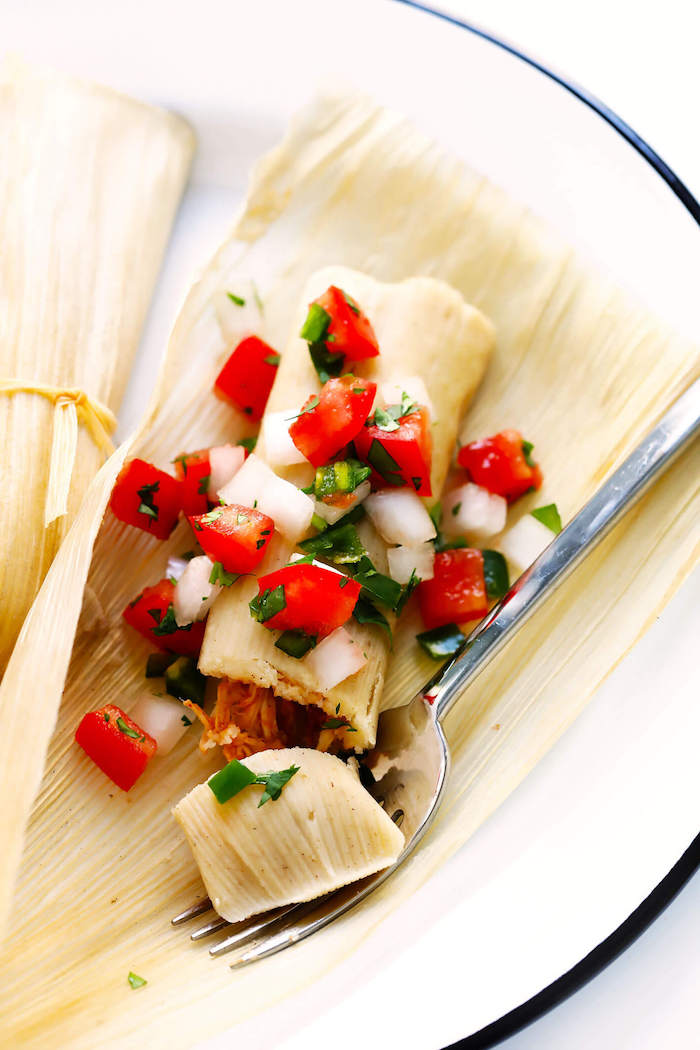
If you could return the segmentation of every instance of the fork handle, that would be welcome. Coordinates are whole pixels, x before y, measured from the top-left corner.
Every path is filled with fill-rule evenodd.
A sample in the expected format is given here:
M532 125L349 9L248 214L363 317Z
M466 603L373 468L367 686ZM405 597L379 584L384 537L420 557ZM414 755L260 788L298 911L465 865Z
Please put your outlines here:
M566 578L595 546L599 543L653 483L700 433L700 378L678 398L657 424L514 585L470 635L465 645L451 661L443 667L424 690L424 695L434 701L436 718L442 719L457 699L539 606Z

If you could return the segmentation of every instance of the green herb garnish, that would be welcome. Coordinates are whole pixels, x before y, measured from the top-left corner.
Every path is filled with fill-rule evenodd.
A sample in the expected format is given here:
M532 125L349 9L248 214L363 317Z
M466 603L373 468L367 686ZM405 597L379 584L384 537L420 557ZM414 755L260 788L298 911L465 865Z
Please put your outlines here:
M375 410L372 422L375 427L388 432L399 430L399 424L393 416L387 411L380 407Z
M543 524L557 535L562 529L562 524L560 515L556 504L552 503L535 509L531 511L532 516Z
M293 421L308 413L312 412L320 404L320 399L318 395L313 395L310 399L308 404L298 413L292 417L288 417L285 421Z
M523 441L521 446L523 454L525 458L526 464L532 468L536 466L531 454L534 448L534 444L528 441Z
M328 729L333 730L341 728L348 732L357 732L357 730L344 716L339 716L330 718L320 726L321 730Z
M238 440L237 445L245 448L249 453L253 452L256 446L258 440L257 436L251 436Z
M326 529L316 536L303 541L299 545L304 551L311 555L319 555L336 564L353 564L358 562L367 554L353 523L343 524L345 517L336 525Z
M217 561L214 564L210 574L209 581L211 584L226 587L230 586L239 578L240 574L229 572L224 569L222 563Z
M388 484L398 487L405 485L400 466L393 458L381 442L376 438L372 440L367 457L367 461Z
M211 525L221 518L224 512L224 507L218 506L200 517L200 525Z
M353 617L361 624L373 624L381 627L386 630L391 641L392 639L392 633L390 625L386 618L376 607L372 602L366 599L361 596L358 600L353 611Z
M281 359L280 353L274 353L267 356L263 359L265 363L274 367L278 367Z
M246 787L255 784L264 785L265 789L258 804L258 809L268 801L278 799L284 787L299 770L299 766L292 766L285 770L265 773L257 775L240 762L234 759L225 767L210 778L207 783L220 804L227 802Z
M457 652L465 640L465 636L455 624L448 624L416 635L416 639L427 654L434 659L442 659L452 655Z
M189 631L194 627L192 623L180 627L176 622L173 603L168 606L165 616L161 617L154 628L152 628L152 633L157 636L162 636L171 634L177 631ZM150 615L157 610L149 610Z
M409 580L403 589L400 597L395 609L397 616L400 616L411 595L420 582L420 578L416 573L415 569L413 569Z
M138 741L144 741L146 736L131 727L119 716L116 720L116 725L120 732L129 737Z
M358 317L360 313L360 310L357 304L345 291L341 289L341 293L346 303L353 313Z
M230 292L227 293L228 298L236 305L240 307L243 307L247 304L245 299Z
M487 597L491 600L499 599L506 594L510 586L509 575L506 560L500 552L494 550L486 549L482 551L484 575Z
M157 481L146 485L137 490L137 494L141 501L138 507L138 513L141 513L152 519L157 520L159 515L159 510L154 501L154 495L159 489L161 482Z
M338 377L343 370L344 360L344 354L331 352L323 342L309 344L309 351L311 359L321 384L325 384L332 377Z
M275 646L291 657L299 659L317 645L317 638L300 629L292 629L284 631L276 641Z
M394 611L401 598L402 592L402 586L390 577L378 572L369 558L365 555L357 565L353 575L356 582L360 583L363 589L362 597L372 601L377 600Z
M264 623L286 608L286 601L284 588L284 584L279 584L274 588L265 590L249 602L249 606L252 617L259 623Z
M147 984L147 980L130 971L127 978L131 989L137 989L146 985Z
M182 467L184 477L188 476L187 475L188 463L187 464L188 457L187 453L176 457L171 461L174 464L180 463Z
M201 477L198 484L198 494L202 494L207 495L211 477L210 473Z

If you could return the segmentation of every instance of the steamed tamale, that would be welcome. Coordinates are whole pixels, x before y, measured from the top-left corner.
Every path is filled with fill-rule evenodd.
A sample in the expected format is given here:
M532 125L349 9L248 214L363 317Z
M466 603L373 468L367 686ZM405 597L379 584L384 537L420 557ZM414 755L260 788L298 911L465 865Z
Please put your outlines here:
M312 275L304 289L292 323L292 335L283 354L266 412L289 410L292 414L321 387L305 342L299 335L308 305L331 285L341 288L356 301L371 320L380 346L380 356L360 363L354 371L381 384L416 375L424 380L432 407L432 456L431 485L436 499L442 489L462 416L482 379L493 345L493 328L483 314L466 304L460 294L443 282L421 277L387 285L356 271L341 267L327 267ZM345 628L367 656L365 667L330 690L320 688L311 663L288 656L275 646L275 635L251 618L248 603L257 592L256 578L242 578L220 597L209 616L199 667L207 674L270 689L275 696L303 704L311 704L347 719L352 729L343 733L343 745L361 750L373 746L390 645L388 633L380 627L349 621ZM384 545L367 521L362 535L380 571L386 571ZM280 475L291 477L298 468L278 469ZM266 448L261 440L256 451L264 460Z
M0 425L2 516L0 535L0 676L4 668L24 617L69 526L90 480L111 449L110 439L163 253L189 168L193 146L192 132L180 118L100 87L10 61L0 76Z

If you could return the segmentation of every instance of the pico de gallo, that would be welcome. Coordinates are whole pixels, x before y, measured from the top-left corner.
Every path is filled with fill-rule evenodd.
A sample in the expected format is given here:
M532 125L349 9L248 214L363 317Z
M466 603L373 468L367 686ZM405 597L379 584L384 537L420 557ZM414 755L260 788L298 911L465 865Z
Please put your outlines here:
M212 710L206 712L207 681L196 666L210 608L241 575L257 574L257 593L250 602L250 616L274 637L274 645L293 660L305 661L327 690L360 671L368 660L345 627L353 620L390 636L408 601L414 603L424 625L416 641L431 658L444 659L462 646L467 633L510 588L510 576L524 571L562 526L554 504L526 512L508 529L509 506L542 486L543 477L531 443L511 428L460 447L452 477L441 502L432 502L432 406L421 377L401 377L379 390L372 378L372 360L382 353L379 340L361 305L335 285L310 304L300 335L306 342L321 386L290 414L272 413L264 463L255 453L255 440L181 452L173 458L174 474L140 458L129 459L118 477L109 504L114 517L160 542L169 537L180 519L189 523L191 551L169 559L164 578L147 584L123 609L123 622L152 646L144 667L146 678L163 678L165 693L137 704L138 723L113 704L83 716L75 738L94 763L124 791L134 786L155 753L169 751L195 718L203 724L202 750L221 745L227 760L240 759L260 749L300 744L337 750L354 728L338 709L333 719L312 704L300 705L275 697L270 688L222 680ZM237 343L218 375L212 392L252 421L261 421L280 361L277 350L251 334ZM358 523L367 516L386 546L389 573L378 571L362 541ZM267 572L260 570L275 532L297 548L286 566ZM309 464L311 483L302 488L274 473L275 465Z

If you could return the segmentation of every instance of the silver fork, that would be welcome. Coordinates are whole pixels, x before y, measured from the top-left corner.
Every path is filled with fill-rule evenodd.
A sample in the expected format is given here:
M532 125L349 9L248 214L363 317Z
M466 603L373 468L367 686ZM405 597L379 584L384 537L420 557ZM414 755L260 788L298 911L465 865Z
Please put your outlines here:
M450 659L408 705L383 712L379 721L376 747L366 760L376 778L371 793L402 827L407 841L403 852L393 867L311 902L290 905L233 925L218 916L190 935L195 942L226 929L226 937L209 950L213 958L237 950L232 969L275 953L310 936L344 914L385 882L412 853L434 820L442 799L449 768L449 750L440 723L457 699L543 601L565 579L700 432L700 380L696 381L672 406L652 430L471 634L458 653ZM172 919L173 925L180 925L211 909L211 902L205 898Z

